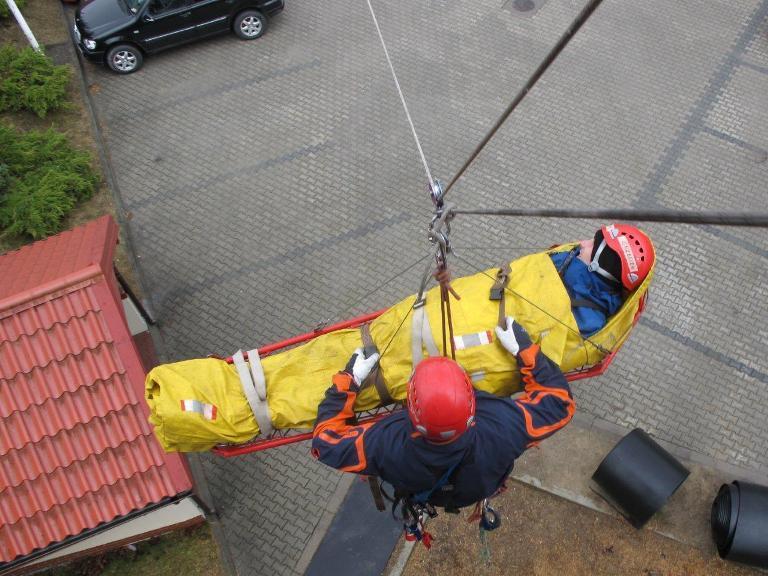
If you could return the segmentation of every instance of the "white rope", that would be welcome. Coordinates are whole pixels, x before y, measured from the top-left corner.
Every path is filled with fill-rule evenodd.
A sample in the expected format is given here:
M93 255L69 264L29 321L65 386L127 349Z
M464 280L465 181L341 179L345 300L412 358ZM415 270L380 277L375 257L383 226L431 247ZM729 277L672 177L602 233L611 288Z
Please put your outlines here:
M427 176L429 186L433 186L433 179L430 171L422 148L413 122L406 103L405 98L400 85L391 60L380 28L373 8L370 0L366 0L381 43L391 72L400 98L409 124L422 162Z

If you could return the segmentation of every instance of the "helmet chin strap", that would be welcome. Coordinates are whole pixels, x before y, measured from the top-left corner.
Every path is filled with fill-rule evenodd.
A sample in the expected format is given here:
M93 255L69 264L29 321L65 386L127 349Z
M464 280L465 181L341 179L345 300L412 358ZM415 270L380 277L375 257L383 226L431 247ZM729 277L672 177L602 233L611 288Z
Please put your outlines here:
M620 281L607 271L599 266L599 258L606 246L607 246L605 240L602 240L600 244L595 252L594 256L588 267L592 271L597 273L607 279L615 282L620 284Z

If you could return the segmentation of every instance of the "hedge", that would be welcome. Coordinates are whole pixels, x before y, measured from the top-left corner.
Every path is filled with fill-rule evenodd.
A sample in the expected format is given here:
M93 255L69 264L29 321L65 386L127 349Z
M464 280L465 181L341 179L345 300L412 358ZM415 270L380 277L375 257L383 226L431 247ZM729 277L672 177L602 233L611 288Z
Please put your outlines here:
M11 110L30 110L42 118L51 110L59 109L66 104L66 92L71 70L67 65L55 65L48 56L29 47L20 50L10 45L4 45L0 50L0 112ZM0 0L0 5L4 5L4 0Z
M92 196L100 179L92 168L90 155L72 147L64 134L55 130L20 132L9 126L0 124L0 225L5 234L24 236L39 239L58 232L67 213L79 202Z

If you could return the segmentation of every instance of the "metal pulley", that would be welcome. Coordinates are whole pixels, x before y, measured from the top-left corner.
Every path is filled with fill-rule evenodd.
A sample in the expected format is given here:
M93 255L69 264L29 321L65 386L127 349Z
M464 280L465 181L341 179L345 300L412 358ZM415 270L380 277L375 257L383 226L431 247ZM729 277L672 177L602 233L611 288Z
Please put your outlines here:
M428 185L428 191L435 207L438 209L442 208L443 204L443 200L445 193L444 183L438 179L433 179Z

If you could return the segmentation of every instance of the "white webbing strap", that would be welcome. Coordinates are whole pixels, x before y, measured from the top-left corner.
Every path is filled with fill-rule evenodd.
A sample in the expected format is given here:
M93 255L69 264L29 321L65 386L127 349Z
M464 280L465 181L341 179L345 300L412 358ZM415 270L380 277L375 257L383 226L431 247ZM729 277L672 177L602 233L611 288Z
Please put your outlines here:
M412 366L414 370L418 364L423 358L423 348L425 347L430 357L438 356L439 352L435 343L428 318L425 312L425 306L423 305L413 310L411 339L412 351Z
M589 270L597 273L603 277L614 282L619 283L619 280L614 277L614 276L604 269L599 265L599 259L602 253L607 245L604 239L598 247L593 258L588 267Z
M253 365L256 364L263 377L263 372L258 355L256 353L256 362L251 362L251 368L244 358L243 352L240 350L232 356L240 380L242 388L250 407L259 426L261 435L269 435L273 430L269 410L265 399L261 398L252 377ZM262 379L261 385L264 390L264 397L266 398L264 383Z
M440 355L440 353L433 337L431 326L429 320L428 315L425 313L422 320L422 337L423 343L430 357L435 357Z
M422 328L424 315L424 304L414 310L412 316L411 337L412 359L412 367L414 370L421 361L423 356L422 351Z
M266 401L266 390L265 375L260 361L260 357L257 349L252 349L247 352L248 356L248 360L256 391L260 400Z

